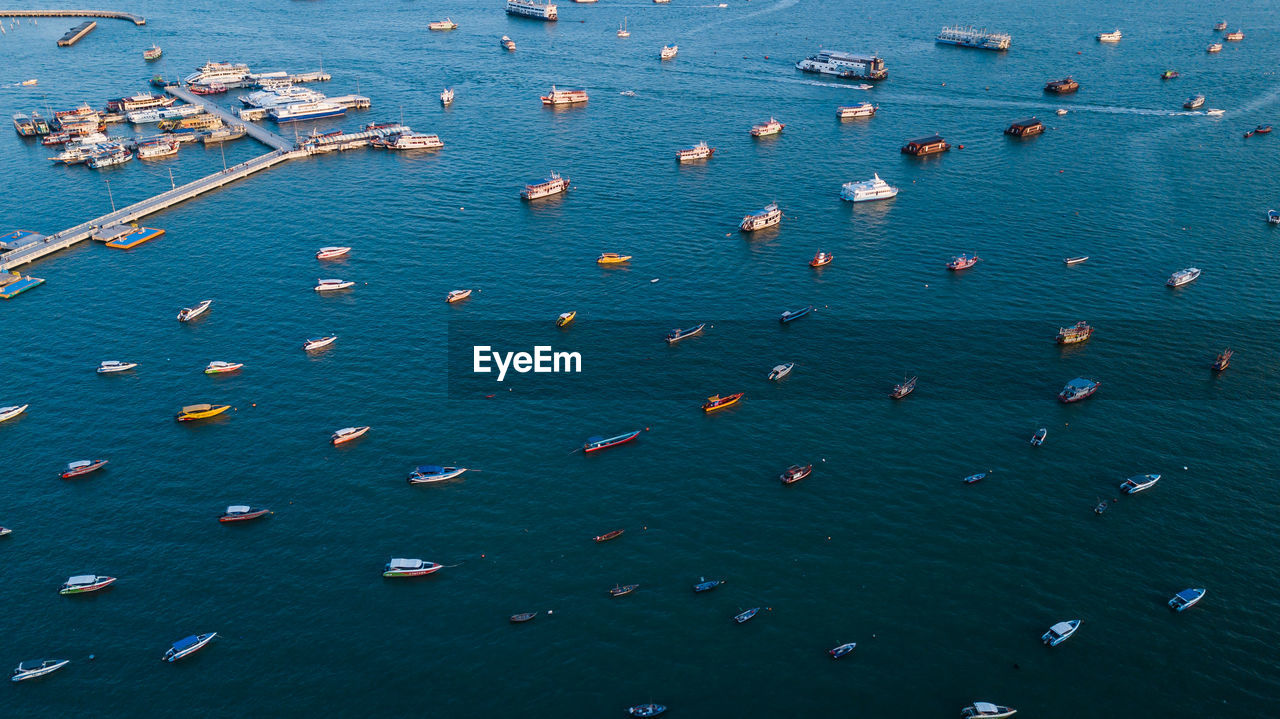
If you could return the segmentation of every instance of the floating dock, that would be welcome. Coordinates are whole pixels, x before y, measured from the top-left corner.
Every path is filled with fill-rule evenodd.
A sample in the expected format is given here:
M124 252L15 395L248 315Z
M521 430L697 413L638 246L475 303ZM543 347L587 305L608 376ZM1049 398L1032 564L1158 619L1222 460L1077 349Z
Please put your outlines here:
M368 97L357 95L342 95L344 96L328 97L327 101L349 109L367 109L371 107L371 101Z
M147 24L145 18L128 13L109 11L85 10L0 10L0 17L91 17L128 20L139 26Z
M96 21L87 21L72 28L57 41L57 45L61 47L68 47L73 45L94 29L97 25Z
M105 242L106 247L118 249L131 249L142 244L165 234L165 230L156 228L127 226L117 226L110 228L105 228L91 235L93 240Z
M23 276L16 272L11 274L0 274L0 298L5 299L9 299L25 291L44 283L45 279L28 276Z
M18 229L2 235L0 235L0 250L10 251L20 249L23 247L39 243L44 240L44 236L36 232Z
M302 143L302 149L310 154L317 154L369 146L374 139L402 133L409 132L411 128L398 124L374 126L361 132L353 133L336 133L324 135L310 135Z
M331 80L331 75L322 71L317 71L287 76L288 81L292 83L322 82Z

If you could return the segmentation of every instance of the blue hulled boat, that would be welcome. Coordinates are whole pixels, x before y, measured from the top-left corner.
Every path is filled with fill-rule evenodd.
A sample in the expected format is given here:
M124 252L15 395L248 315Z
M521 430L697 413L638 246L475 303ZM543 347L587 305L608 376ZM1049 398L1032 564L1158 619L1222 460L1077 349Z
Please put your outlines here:
M779 319L780 322L784 324L793 321L810 313L815 309L813 305L809 305L801 309L795 310L790 310L783 312Z

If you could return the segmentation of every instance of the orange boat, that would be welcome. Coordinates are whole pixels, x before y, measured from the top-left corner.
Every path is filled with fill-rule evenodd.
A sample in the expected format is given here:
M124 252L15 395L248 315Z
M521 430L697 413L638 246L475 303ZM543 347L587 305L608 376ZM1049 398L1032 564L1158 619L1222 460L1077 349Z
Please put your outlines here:
M737 403L745 394L740 392L723 397L717 394L707 398L707 400L702 406L703 411L708 413L719 410Z
M821 251L818 251L809 263L811 267L820 267L829 264L834 258L833 254Z
M618 253L609 253L607 252L600 255L596 261L600 264L618 264L628 262L632 256Z

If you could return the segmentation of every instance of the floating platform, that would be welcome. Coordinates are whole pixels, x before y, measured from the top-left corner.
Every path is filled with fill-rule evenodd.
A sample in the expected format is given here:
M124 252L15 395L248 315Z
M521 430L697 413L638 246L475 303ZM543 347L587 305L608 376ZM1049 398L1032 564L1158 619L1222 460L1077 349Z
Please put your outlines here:
M5 275L0 275L0 299L9 299L17 295L46 282L41 278L36 278L29 276L22 276L16 273Z
M371 107L371 99L365 96L355 95L342 95L344 96L329 97L327 101L349 109L366 109Z
M156 228L136 227L113 239L106 242L104 246L117 249L131 249L135 247L165 234L165 230Z
M32 245L37 244L44 240L44 236L36 232L19 229L0 235L0 250L15 250Z
M96 21L87 21L72 28L57 41L57 45L61 47L68 47L73 45L94 29L97 25Z

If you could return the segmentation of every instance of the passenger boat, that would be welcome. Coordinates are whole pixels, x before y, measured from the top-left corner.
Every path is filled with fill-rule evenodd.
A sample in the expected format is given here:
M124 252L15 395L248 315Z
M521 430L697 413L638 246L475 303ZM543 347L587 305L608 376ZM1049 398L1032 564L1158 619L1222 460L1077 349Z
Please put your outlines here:
M847 119L873 116L879 108L868 101L860 104L852 106L837 106L837 117L842 120Z
M219 523L226 523L247 521L259 518L270 514L270 510L263 508L255 508L245 505L232 505L227 507L225 513L219 516Z
M47 675L62 668L71 662L66 659L41 659L43 660L23 661L13 670L11 681L18 682L36 678Z
M69 577L59 590L59 595L70 595L90 593L106 588L116 581L115 577L91 575L77 575Z
M1075 93L1079 88L1079 83L1069 76L1060 80L1052 80L1046 83L1044 87L1044 91L1060 94Z
M295 103L271 108L268 113L272 120L278 123L298 122L336 116L345 114L346 107L327 100L318 100L316 101Z
M348 427L340 429L334 432L331 437L331 443L336 446L352 441L361 437L370 430L370 426L358 426L356 427Z
M181 411L177 416L177 421L190 421L210 418L218 415L230 409L230 405L214 405L205 403L187 406L184 406Z
M853 202L873 201L893 198L898 194L899 188L890 185L879 177L877 173L873 173L873 178L866 180L849 182L842 185L841 198Z
M60 474L61 478L66 479L84 475L98 470L108 464L108 460L104 459L95 459L93 460L79 460L70 462Z
M1090 338L1094 330L1086 321L1079 321L1075 325L1065 328L1060 328L1055 340L1059 344L1071 344L1085 342Z
M1192 110L1200 108L1205 103L1205 97L1202 95L1197 95L1187 99L1183 104L1183 108Z
M755 125L750 130L750 134L755 137L761 137L773 135L781 133L786 126L772 117L767 122Z
M118 148L98 153L92 154L86 162L87 166L93 169L97 169L125 164L133 159L134 154L122 148Z
M935 135L928 137L920 138L908 141L900 150L901 153L916 156L923 156L945 152L949 150L951 146L940 135Z
M839 659L851 653L856 647L856 643L846 643L829 650L829 655L834 659Z
M202 301L190 308L184 308L178 313L177 318L179 321L188 322L206 313L212 304L212 299Z
M665 340L669 345L674 344L684 339L700 334L705 329L706 323L702 323L687 329L674 329L666 336Z
M1077 619L1057 623L1050 628L1042 637L1042 641L1047 645L1051 647L1057 646L1074 634L1082 621Z
M734 622L740 624L744 623L756 616L760 609L759 606L755 608L752 608L734 616L733 619Z
M36 135L35 128L33 123L28 115L24 113L16 113L12 118L15 129L20 136L27 137L32 137Z
M616 586L608 591L611 597L620 597L632 593L638 588L639 584L631 584L627 585L614 585Z
M137 157L140 159L153 159L177 155L179 150L179 143L176 141L153 141L139 145L137 151Z
M324 336L308 338L304 341L303 347L304 351L313 351L327 347L337 340L336 334L331 336Z
M1276 224L1280 224L1280 211L1273 210L1269 210L1267 214L1269 223L1274 225Z
M192 635L174 642L170 649L163 655L162 660L171 663L183 658L205 647L218 634L214 632L200 635Z
M556 327L565 327L574 321L576 315L576 311L568 311L570 312L561 313L556 320Z
M606 542L621 536L625 530L621 529L617 529L594 537L593 540L598 543Z
M1092 396L1100 386L1100 382L1081 377L1077 377L1066 384L1058 396L1061 402L1068 403L1077 402Z
M809 305L801 309L784 311L779 318L780 323L785 324L793 321L809 314L815 309L813 305Z
M505 35L500 39L500 45L505 49L509 51L516 51L516 43L512 39Z
M317 285L313 288L317 292L327 292L341 290L349 288L355 285L355 281L347 281L340 279L319 279Z
M449 18L442 20L429 22L428 27L429 30L436 31L450 30L457 29L458 25Z
M1097 40L1100 42L1107 42L1112 43L1119 42L1122 38L1122 34L1120 30L1117 29L1111 32L1102 32L1097 35Z
M1073 265L1082 263L1088 260L1090 256L1077 256L1075 257L1069 257L1064 259L1064 263L1067 265Z
M1201 588L1191 588L1180 591L1168 601L1168 606L1177 612L1181 612L1192 607L1200 601L1207 594L1207 589Z
M221 83L214 82L208 84L194 85L188 86L189 91L198 95L210 95L226 93L229 87Z
M1011 125L1005 129L1004 134L1014 137L1024 138L1042 134L1045 130L1045 126L1042 121L1035 117L1032 117L1015 121Z
M1190 267L1173 273L1166 282L1166 285L1170 287L1176 287L1184 285L1196 280L1200 276L1201 272L1200 268Z
M1223 45L1220 43L1211 43L1207 48L1207 53L1218 53L1223 49Z
M551 172L549 176L537 183L527 184L521 194L522 199L533 200L565 192L570 188L570 180L563 177L556 172Z
M616 33L617 37L621 38L625 38L630 37L630 33L627 27L627 19L628 18L624 17L624 22L620 26Z
M663 705L650 703L646 704L633 706L628 709L628 713L634 717L656 717L664 713L667 708ZM661 0L663 2L669 1L667 0ZM654 0L655 2L659 2L659 0Z
M1047 428L1039 428L1030 441L1031 445L1036 446L1041 446L1047 437Z
M830 263L834 258L833 254L819 250L809 262L810 266L815 268L824 266Z
M737 393L726 396L712 395L707 400L702 406L703 411L707 413L713 412L730 406L737 403L744 395L744 393Z
M678 45L672 44L674 45L668 46L664 45L660 52L660 60L667 60L675 57L678 52Z
M712 590L723 584L727 580L705 580L705 578L701 578L699 583L694 585L693 590L696 593L700 593Z
M222 361L211 361L204 371L205 374L219 374L237 372L243 367L243 363L239 363Z
M72 139L70 134L66 132L58 132L46 135L41 141L43 145L50 146L67 143Z
M991 472L986 472L978 473L965 477L963 480L964 483L969 484L977 483L988 476Z
M136 368L137 363L131 362L115 361L103 361L95 371L100 374L117 373L127 371Z
M1135 494L1147 490L1156 484L1162 476L1159 474L1146 474L1144 475L1136 475L1127 479L1120 485L1120 489L1127 494Z
M1234 353L1229 347L1217 355L1217 357L1211 366L1213 370L1221 372L1227 368Z
M1164 71L1161 75L1161 79L1171 79L1179 77L1180 73L1177 71L1172 69Z
M426 576L442 569L444 565L415 558L392 558L385 566L382 576L386 578L402 578Z
M1225 40L1233 42L1243 41L1244 37L1244 33L1239 30L1230 32L1225 35Z
M597 259L597 264L619 264L628 262L633 257L630 255L625 255L618 253L602 253Z
M947 269L954 271L962 270L970 268L975 265L980 258L975 254L971 256L964 254L953 258L947 264Z
M106 108L108 112L127 112L138 110L171 106L177 101L177 97L171 97L164 94L147 92L128 97L107 101ZM74 112L87 115L82 108Z
M162 55L162 49L154 44L142 53L144 60L149 61L159 60Z
M641 430L636 430L616 436L608 438L597 436L589 437L585 443L583 449L585 453L591 453L624 444L633 440L641 433Z
M936 37L938 43L998 51L1007 50L1011 44L1011 35L1005 33L989 32L984 28L979 29L972 26L964 27L957 25L944 27Z
M467 298L471 295L472 291L471 289L462 289L460 290L451 290L446 296L446 303L455 303Z
M776 202L745 216L740 224L740 231L750 232L775 226L780 224L782 217L782 213Z
M334 246L324 247L317 251L316 258L321 260L336 259L347 255L351 251L352 247Z
M900 399L905 397L910 394L915 390L918 378L914 376L909 378L904 378L903 382L894 386L888 396L893 399Z
M9 420L23 413L29 406L28 404L17 406L12 406L0 407L0 422Z
M803 466L794 464L786 468L779 478L784 485L790 485L806 478L810 475L813 469L813 464Z
M510 15L516 15L551 21L557 20L557 6L549 2L540 2L536 0L508 0L506 5L505 12Z
M1221 21L1216 23L1213 29L1216 31L1222 31L1226 30L1228 26L1225 21Z
M559 89L553 85L549 94L544 96L539 96L543 105L550 106L570 105L575 104L584 103L588 101L588 95L585 89Z
M676 159L680 162L686 162L707 159L713 156L715 149L708 146L705 141L698 142L698 144L678 150Z
M1005 706L1001 706L988 702L975 701L973 705L962 709L962 719L1002 719L1013 716L1018 710Z
M521 613L510 616L510 623L522 623L530 621L537 617L537 613L531 612L526 613Z
M772 381L778 381L784 378L790 374L794 367L794 363L785 363L776 366L769 372L768 379Z
M407 480L409 484L437 483L450 480L459 477L469 469L464 467L447 467L436 465L422 465L416 467L408 476Z
M442 105L447 106L453 102L455 94L452 88L445 88L439 95Z

